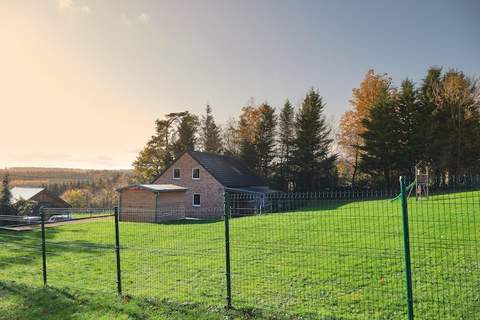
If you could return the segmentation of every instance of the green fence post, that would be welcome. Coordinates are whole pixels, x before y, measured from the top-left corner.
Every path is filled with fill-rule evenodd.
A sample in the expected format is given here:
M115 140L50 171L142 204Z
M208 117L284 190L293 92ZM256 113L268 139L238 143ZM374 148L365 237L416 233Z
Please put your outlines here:
M230 201L230 197L227 191L224 195L224 212L225 234L225 242L226 274L226 288L227 292L226 299L226 309L231 308L231 282L230 249L230 241L229 222L231 205Z
M45 220L45 215L44 211L42 207L40 207L39 212L40 210L41 222L41 240L42 260L42 265L43 281L43 285L47 287L47 273L46 252L46 241Z
M400 184L402 207L403 233L404 239L405 266L406 276L407 302L408 320L414 320L413 300L412 277L411 268L410 245L409 229L408 218L408 212L407 195L404 176L400 177Z
M117 289L118 295L122 296L122 282L121 269L120 248L119 226L119 209L118 207L114 207L115 231L115 243L116 263L117 285Z

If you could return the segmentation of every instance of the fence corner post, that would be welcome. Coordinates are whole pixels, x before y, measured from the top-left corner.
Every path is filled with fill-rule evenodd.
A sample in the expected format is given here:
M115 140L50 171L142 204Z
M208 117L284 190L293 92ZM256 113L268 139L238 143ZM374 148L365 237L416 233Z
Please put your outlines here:
M230 235L229 224L231 205L230 200L230 196L228 192L224 192L224 213L225 235L225 250L226 266L225 264L226 270L226 288L227 292L226 297L226 308L228 309L232 307L231 298L231 282L230 249Z
M43 286L46 287L47 285L47 273L46 252L46 240L45 219L45 215L44 208L40 206L39 211L41 218L41 240L42 260L42 264L43 282Z
M412 276L411 267L410 244L409 228L408 215L408 210L407 193L405 183L405 179L402 175L399 180L400 180L400 186L402 206L402 216L403 228L404 246L405 262L406 280L407 300L407 304L408 320L414 320L413 299Z
M120 296L122 295L122 282L121 269L120 248L119 226L119 209L118 207L114 207L115 233L115 242L116 264L117 286L117 291Z

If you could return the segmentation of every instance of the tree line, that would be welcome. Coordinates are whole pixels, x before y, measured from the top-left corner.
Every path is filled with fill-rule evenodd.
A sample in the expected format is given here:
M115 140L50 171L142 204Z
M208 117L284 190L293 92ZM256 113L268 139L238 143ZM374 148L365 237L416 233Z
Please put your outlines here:
M477 80L457 70L445 70L435 67L429 69L418 85L409 79L404 79L398 88L392 85L392 80L385 74L375 74L372 69L366 75L359 88L353 90L351 108L341 118L337 140L340 150L339 171L349 185L355 186L368 184L389 187L396 186L398 175L404 175L413 180L415 175L414 169L416 164L422 163L424 167L428 167L431 175L438 177L441 184L453 183L458 177L478 174L480 170L480 92Z
M309 89L300 105L294 107L288 99L278 110L266 102L256 105L252 103L242 108L238 119L232 118L223 126L216 124L211 107L207 105L204 115L198 116L187 111L167 114L164 118L156 121L156 130L133 164L137 178L143 182L150 182L186 150L196 150L239 157L272 187L285 191L312 191L340 186L357 187L382 187L390 188L396 186L398 175L414 176L413 168L420 162L427 164L434 175L440 175L445 183L454 176L477 174L480 170L480 93L477 80L457 70L445 70L436 67L430 69L418 85L407 79L403 80L398 88L394 86L391 78L386 74L377 74L372 70L368 71L358 88L353 89L349 109L342 116L335 136L332 132L332 124L326 121L324 99L317 90Z

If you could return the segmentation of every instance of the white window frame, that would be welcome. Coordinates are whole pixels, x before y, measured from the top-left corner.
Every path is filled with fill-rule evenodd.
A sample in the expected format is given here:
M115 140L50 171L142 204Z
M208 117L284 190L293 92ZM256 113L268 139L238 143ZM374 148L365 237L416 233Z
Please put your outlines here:
M200 180L200 168L192 168L192 180ZM194 175L194 170L198 170L198 178L195 178Z
M195 193L192 196L192 207L201 207L201 194ZM200 202L199 204L195 204L195 196L198 195L199 197Z
M178 180L182 179L181 178L181 172L180 168L173 168L172 175L173 179ZM178 170L179 172L179 177L175 177L175 170Z

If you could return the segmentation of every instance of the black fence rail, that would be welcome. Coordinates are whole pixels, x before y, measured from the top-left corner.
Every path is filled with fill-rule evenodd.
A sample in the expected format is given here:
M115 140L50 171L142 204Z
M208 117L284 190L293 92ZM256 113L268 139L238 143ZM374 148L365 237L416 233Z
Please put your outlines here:
M480 191L467 188L450 192L432 192L428 198L407 198L408 192L404 182L400 198L395 192L363 191L346 191L286 194L235 193L225 194L225 208L195 208L195 213L181 205L159 207L155 210L139 208L101 209L44 209L39 223L24 222L24 217L0 216L0 221L8 222L0 226L0 277L37 285L44 283L55 287L112 292L184 302L199 302L219 307L223 306L260 309L269 314L300 315L304 318L383 319L479 319L480 312Z

